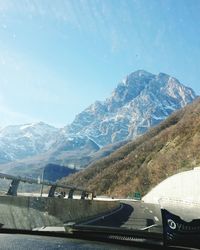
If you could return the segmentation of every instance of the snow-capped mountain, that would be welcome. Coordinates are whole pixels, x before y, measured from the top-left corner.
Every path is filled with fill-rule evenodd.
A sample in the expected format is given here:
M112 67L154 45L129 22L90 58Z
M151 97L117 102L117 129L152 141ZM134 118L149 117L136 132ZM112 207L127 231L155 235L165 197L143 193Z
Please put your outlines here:
M110 98L102 102L97 101L82 112L76 116L75 120L69 126L65 127L65 132L67 136L86 136L90 138L99 145L104 146L108 144L128 139L132 139L145 132L151 127L159 123L167 117L174 111L183 107L194 100L196 96L193 90L183 85L175 78L163 73L155 75L142 70L139 70L127 76L117 87L113 92Z
M129 75L122 81L118 85L110 97L103 102L97 101L75 117L74 121L69 125L61 129L58 129L41 122L39 123L14 126L9 126L0 130L0 164L11 162L21 159L25 159L22 166L26 166L26 157L29 164L42 164L53 163L71 166L82 167L87 165L92 160L102 147L110 144L121 145L116 143L132 139L145 132L151 127L159 123L170 115L174 111L183 107L194 100L196 96L193 90L183 85L175 78L163 73L156 75L140 70ZM107 151L111 153L113 149Z
M35 123L22 125L8 126L0 130L0 163L3 163L16 160L17 159L22 159L31 156L39 154L48 150L55 141L55 139L57 136L59 129L49 125L42 122L38 122L40 123Z

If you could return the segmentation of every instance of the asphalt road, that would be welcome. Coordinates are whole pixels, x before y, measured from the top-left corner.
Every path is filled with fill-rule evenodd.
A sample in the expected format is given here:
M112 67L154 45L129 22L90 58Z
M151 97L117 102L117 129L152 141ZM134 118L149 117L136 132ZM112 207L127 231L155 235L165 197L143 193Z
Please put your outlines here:
M161 217L160 206L158 205L150 204L138 201L124 201L120 203L122 204L118 210L103 216L95 218L96 219L83 223L86 225L90 225L110 227L115 227L126 228L136 230L147 230L151 232L158 232L162 233L162 221Z

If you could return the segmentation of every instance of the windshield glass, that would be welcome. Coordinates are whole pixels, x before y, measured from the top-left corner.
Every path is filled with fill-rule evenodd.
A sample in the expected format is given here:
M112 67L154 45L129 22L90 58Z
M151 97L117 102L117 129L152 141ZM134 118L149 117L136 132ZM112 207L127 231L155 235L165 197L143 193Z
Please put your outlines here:
M196 0L71 0L62 1L16 0L1 0L0 5L0 179L0 228L20 229L33 231L82 232L119 233L128 237L129 231L148 234L155 240L164 235L164 245L182 244L182 233L192 239L191 233L200 236L200 185L199 153L200 139L200 100L198 96L200 92L199 78L200 58L200 1Z

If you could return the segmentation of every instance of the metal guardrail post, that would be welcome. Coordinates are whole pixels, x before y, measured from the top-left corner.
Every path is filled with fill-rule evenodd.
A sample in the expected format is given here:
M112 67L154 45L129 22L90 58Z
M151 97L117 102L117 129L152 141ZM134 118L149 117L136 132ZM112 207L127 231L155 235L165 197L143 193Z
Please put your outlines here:
M74 189L70 189L68 195L68 199L73 199L73 194L75 190Z
M7 195L17 196L17 191L20 181L21 180L13 179L10 185L9 190L8 189Z
M54 197L55 191L57 186L56 185L52 185L49 191L48 196L49 197Z
M91 200L93 200L96 196L93 191L91 194Z
M85 199L85 198L87 194L85 191L82 191L81 195L81 199Z
M85 197L88 197L90 193L91 195L91 199L93 199L95 197L93 192L89 190L85 190L81 188L68 185L66 185L60 184L56 182L46 181L47 180L38 181L38 180L27 177L13 176L8 174L0 173L0 178L5 179L12 180L12 181L8 190L7 195L11 195L16 196L17 194L17 190L20 182L24 182L25 183L49 186L51 187L49 191L48 197L54 197L56 187L57 188L61 188L65 190L70 190L68 196L68 198L72 198L73 200L73 195L74 191L78 191L82 192L81 195L81 199L85 199ZM41 197L43 192L43 188L42 186L41 193Z

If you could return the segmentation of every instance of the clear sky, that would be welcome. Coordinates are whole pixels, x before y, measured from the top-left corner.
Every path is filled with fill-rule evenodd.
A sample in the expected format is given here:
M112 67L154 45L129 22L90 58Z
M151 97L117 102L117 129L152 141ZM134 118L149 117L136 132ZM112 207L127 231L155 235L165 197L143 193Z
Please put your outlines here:
M143 69L156 74L160 72L167 73L177 78L184 84L193 88L200 95L200 0L194 0L51 0L0 0L0 126L5 126L9 124L19 124L42 121L60 127L68 124L74 119L75 115L97 100L103 100L109 96L120 80L133 71Z

